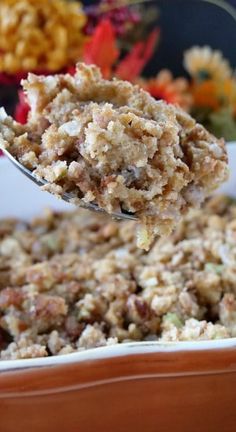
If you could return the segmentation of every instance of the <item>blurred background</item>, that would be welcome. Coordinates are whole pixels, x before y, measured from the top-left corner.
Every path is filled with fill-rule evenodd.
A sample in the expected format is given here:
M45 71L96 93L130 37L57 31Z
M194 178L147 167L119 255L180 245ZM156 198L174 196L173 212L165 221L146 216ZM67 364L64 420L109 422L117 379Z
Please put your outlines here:
M158 54L155 58L155 63L153 67L159 69L169 67L176 75L185 73L182 62L183 51L194 45L208 45L215 49L220 49L226 58L230 61L233 68L236 68L236 51L235 47L236 41L236 20L229 12L229 8L223 9L226 5L218 1L217 4L196 0L163 0L157 2L159 9L159 24L163 34L163 38L161 38L159 47Z
M158 10L157 20L158 24L162 30L162 36L158 48L158 54L154 56L147 70L150 73L155 73L156 70L168 67L176 74L181 74L186 73L182 64L183 51L194 45L209 45L213 48L220 49L229 60L234 68L236 68L236 10L232 10L236 7L236 0L229 0L226 2L219 1L189 0L159 0L152 2L146 2L145 8L152 10L156 7ZM98 2L85 0L84 3L87 6Z

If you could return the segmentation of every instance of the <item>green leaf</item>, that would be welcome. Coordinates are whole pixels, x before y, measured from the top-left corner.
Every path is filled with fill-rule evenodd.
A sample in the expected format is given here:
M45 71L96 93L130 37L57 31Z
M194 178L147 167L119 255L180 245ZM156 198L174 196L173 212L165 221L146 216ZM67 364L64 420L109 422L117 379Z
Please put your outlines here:
M203 123L205 126L209 120L209 117L211 113L211 109L207 107L193 107L191 114L199 123Z
M213 133L218 137L222 137L227 141L232 141L236 139L236 119L234 118L232 109L229 107L220 110L209 115L209 121L208 126L209 130Z

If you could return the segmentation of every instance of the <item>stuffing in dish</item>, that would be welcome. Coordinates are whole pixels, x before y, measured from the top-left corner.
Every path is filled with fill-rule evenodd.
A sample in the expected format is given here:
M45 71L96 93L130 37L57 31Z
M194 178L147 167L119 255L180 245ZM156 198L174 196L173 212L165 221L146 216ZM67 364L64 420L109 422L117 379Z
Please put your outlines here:
M41 77L30 74L23 84L31 109L27 125L20 125L2 111L0 121L0 141L26 166L50 183L44 188L58 195L68 192L72 194L78 203L82 200L87 203L95 203L109 213L123 211L134 214L140 221L138 232L138 247L149 250L155 235L168 235L188 209L201 203L207 195L227 178L227 158L224 141L216 139L187 114L179 108L154 99L146 92L127 82L114 79L110 81L103 79L98 68L78 63L74 78L70 74Z
M160 238L154 242L149 252L137 248L135 238L135 222L117 222L103 216L80 210L73 212L60 214L49 211L28 223L18 220L0 220L0 351L1 360L51 356L112 344L134 341L148 341L152 340L169 341L207 340L236 336L236 203L227 197L217 196L207 201L203 210L193 210L183 218L175 231L168 239Z

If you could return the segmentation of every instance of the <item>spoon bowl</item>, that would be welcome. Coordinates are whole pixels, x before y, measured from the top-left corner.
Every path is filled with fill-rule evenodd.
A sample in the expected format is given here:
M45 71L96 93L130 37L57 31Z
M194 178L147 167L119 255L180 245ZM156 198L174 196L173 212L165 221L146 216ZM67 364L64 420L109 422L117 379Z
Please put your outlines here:
M44 186L49 184L49 182L36 176L33 172L20 163L7 149L0 145L0 148L4 154L15 167L23 174L40 187ZM85 203L81 200L78 205L76 201L76 205L84 209L102 213L107 213L104 209L100 208L97 204L91 203ZM138 218L131 214L123 212L113 212L108 215L115 219L132 220L137 221ZM73 203L73 200L77 198L73 194L67 193L62 194L61 199L69 203Z

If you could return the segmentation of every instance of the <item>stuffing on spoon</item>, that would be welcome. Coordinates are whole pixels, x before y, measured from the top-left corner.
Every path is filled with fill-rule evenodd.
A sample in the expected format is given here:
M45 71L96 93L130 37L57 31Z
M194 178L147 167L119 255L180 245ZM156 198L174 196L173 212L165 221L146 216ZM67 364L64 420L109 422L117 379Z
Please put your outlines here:
M78 63L75 75L63 74L51 76L37 76L31 73L22 83L31 109L27 124L23 125L17 123L2 110L0 118L0 142L23 164L50 184L43 188L59 196L68 191L73 194L78 205L81 201L95 203L109 213L120 211L132 213L139 219L137 234L138 247L148 250L155 236L165 236L170 234L181 218L190 208L196 207L216 188L227 179L228 173L226 148L223 140L217 139L180 108L154 99L146 92L128 82L115 79L109 81L102 78L100 71L96 66Z

